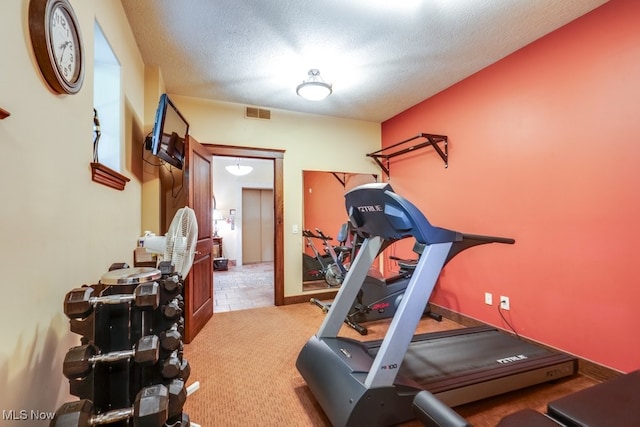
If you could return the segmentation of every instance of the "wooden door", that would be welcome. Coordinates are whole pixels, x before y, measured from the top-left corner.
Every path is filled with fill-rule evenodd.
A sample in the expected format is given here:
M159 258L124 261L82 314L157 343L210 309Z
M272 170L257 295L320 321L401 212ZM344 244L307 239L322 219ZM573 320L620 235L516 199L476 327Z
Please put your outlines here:
M192 268L187 277L185 292L185 343L191 342L196 335L213 315L213 258L212 253L213 241L212 218L212 180L213 172L212 165L213 155L192 137L188 136L187 143L185 173L188 177L188 185L187 194L188 204L195 212L198 225L198 239L196 247L196 254Z

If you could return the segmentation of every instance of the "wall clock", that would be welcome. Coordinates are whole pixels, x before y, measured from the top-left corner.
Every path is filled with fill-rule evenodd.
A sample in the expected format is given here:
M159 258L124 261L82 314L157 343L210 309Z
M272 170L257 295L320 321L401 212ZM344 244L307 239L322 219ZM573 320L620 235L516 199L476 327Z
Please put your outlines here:
M82 86L84 75L84 50L78 21L68 0L30 0L28 17L30 36L37 63L43 76L53 91L60 94L76 94Z

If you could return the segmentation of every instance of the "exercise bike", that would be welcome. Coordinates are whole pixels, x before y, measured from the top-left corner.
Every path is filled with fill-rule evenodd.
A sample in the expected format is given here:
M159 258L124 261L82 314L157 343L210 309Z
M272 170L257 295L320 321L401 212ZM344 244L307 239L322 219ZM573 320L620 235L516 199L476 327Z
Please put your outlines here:
M307 229L303 230L302 234L307 240L307 244L312 250L315 256L317 263L317 270L312 272L317 279L324 279L329 287L335 287L340 286L347 272L347 268L345 261L349 258L352 248L346 247L346 242L349 235L349 230L348 223L344 223L338 234L337 238L339 245L335 246L331 245L332 237L325 235L320 229L316 228L317 235ZM317 239L322 241L326 255L322 256L314 244L313 239Z
M307 242L306 245L312 249L314 256L311 256L304 252L302 253L303 273L303 281L309 281L324 280L324 277L327 267L332 261L331 257L327 254L323 255L320 254L311 239L317 237L308 230L303 230L302 235L306 238Z
M413 273L417 264L418 259L406 259L390 256L389 259L394 260L398 263L399 271L396 275L386 278L379 278L372 275L367 276L344 322L362 335L366 335L369 331L361 323L393 317L398 307ZM331 305L313 298L309 301L321 308L326 314ZM442 321L442 315L432 313L426 305L424 314L438 321ZM419 257L423 252L425 245L415 242L413 250Z

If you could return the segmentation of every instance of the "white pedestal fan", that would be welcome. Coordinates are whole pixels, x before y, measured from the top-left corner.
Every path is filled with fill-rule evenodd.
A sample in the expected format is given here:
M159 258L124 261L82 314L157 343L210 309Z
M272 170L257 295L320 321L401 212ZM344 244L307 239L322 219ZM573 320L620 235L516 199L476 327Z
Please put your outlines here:
M165 236L157 236L151 235L143 237L143 245L148 252L154 253L162 257L162 261L169 261L174 265L175 271L179 273L184 280L192 266L195 255L195 248L197 240L198 228L195 212L190 207L183 207L178 210L175 215Z

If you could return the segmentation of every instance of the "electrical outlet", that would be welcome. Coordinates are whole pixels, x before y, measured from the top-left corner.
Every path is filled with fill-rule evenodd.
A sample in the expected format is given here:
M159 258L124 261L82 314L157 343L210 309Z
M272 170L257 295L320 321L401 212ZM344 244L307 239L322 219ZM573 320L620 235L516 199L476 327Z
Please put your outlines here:
M487 292L485 292L485 304L490 305L492 305L492 294Z
M500 308L504 310L510 310L510 302L509 297L505 296L500 296Z

